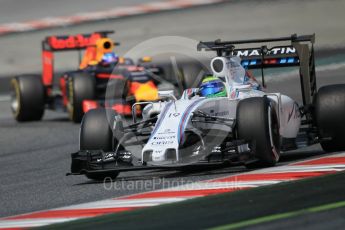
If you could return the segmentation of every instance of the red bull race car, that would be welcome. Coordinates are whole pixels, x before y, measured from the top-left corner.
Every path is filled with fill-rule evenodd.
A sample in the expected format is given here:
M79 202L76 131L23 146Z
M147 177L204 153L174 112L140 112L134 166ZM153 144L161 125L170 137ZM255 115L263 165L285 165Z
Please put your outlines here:
M118 57L112 50L120 43L115 43L107 36L114 31L100 31L89 34L85 34L54 36L48 36L42 42L42 60L43 68L42 75L31 75L27 74L14 77L11 82L12 91L11 98L11 108L15 119L20 122L38 120L42 119L45 109L61 111L67 111L70 119L75 122L80 122L84 113L91 109L101 107L112 108L119 114L126 115L131 115L131 103L143 101L153 101L158 99L158 88L159 80L156 79L164 73L162 69L150 63L150 57L145 57L141 59L139 64L135 64L133 60L129 58ZM54 53L63 51L79 51L79 68L74 71L70 71L60 74L54 72ZM120 92L112 95L114 100L108 100L106 104L104 100L109 85L113 85L112 91Z

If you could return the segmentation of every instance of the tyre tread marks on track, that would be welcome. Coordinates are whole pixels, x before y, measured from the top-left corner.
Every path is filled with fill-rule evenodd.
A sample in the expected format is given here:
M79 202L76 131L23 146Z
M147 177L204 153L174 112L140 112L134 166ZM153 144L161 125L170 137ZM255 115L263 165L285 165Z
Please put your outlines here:
M341 171L345 171L345 152L294 163L284 166L273 167L221 178L203 181L170 188L116 198L70 206L61 208L30 213L11 217L7 217L0 219L0 229L5 228L25 228L41 226L84 218L92 217L142 208L187 200L188 199L252 188L267 185L271 185L283 182L296 180L335 173Z

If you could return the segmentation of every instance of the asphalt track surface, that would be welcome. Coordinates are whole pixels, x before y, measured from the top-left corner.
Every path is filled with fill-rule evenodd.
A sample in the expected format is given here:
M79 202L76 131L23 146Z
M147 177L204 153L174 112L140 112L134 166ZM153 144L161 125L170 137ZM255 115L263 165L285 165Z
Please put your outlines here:
M124 173L119 176L119 180L123 180L125 185L137 181L147 181L147 188L127 188L109 191L105 189L103 183L95 183L82 176L74 177L65 177L65 173L69 171L70 163L70 153L78 150L78 139L79 125L70 123L66 114L48 111L42 121L19 124L12 119L8 101L0 101L0 176L1 180L0 191L1 196L0 205L0 217L45 209L98 200L162 188L172 182L179 184L219 177L245 171L245 167L239 166L218 170L189 173L169 172ZM76 33L104 29L117 29L119 40L126 41L125 45L120 49L123 53L132 46L145 39L163 35L176 35L185 36L199 40L204 40L230 36L234 39L250 37L265 37L285 35L293 33L309 33L316 32L321 34L318 46L324 48L331 44L338 45L342 43L345 36L341 36L345 30L339 30L339 24L327 27L329 22L340 23L339 17L344 17L341 13L342 1L334 1L334 6L327 23L319 17L318 11L326 12L331 9L322 1L304 1L303 7L294 8L293 3L287 4L277 1L270 2L270 10L266 9L268 5L260 5L253 1L243 1L244 3L229 3L208 7L135 17L121 20L94 23L80 26L30 33L24 35L12 35L0 38L0 48L5 55L0 56L1 76L29 71L38 72L40 68L39 41L46 35L54 33ZM269 84L269 91L276 91L285 93L297 99L299 98L298 78L291 77L286 79L275 81ZM319 85L335 83L344 83L344 68L318 72ZM282 158L281 164L323 154L318 145L307 149L287 154ZM288 8L291 14L297 14L304 10L309 9L310 17L315 13L314 21L318 22L317 26L309 21L305 22L309 25L297 24L300 18L291 16L294 26L281 28L290 24L286 20ZM277 18L277 10L284 6L285 10L281 12L279 20L267 26L270 20L266 17L261 20L254 20L261 15L271 16ZM239 23L226 23L233 21L246 11L249 6L255 6L254 10ZM70 59L66 58L62 61L61 66L70 65ZM216 22L224 22L220 27ZM324 28L328 28L328 33L324 32Z

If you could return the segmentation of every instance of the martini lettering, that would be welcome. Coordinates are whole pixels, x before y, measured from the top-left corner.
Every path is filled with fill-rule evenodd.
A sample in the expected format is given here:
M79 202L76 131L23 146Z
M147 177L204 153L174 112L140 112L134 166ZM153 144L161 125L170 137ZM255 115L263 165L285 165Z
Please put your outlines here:
M296 53L296 49L293 47L276 47L278 48L273 48L267 52L267 55L271 55L288 54L294 54ZM256 49L252 50L236 50L234 51L234 55L241 57L243 56L247 57L252 56L260 56L261 54L261 53L260 49Z

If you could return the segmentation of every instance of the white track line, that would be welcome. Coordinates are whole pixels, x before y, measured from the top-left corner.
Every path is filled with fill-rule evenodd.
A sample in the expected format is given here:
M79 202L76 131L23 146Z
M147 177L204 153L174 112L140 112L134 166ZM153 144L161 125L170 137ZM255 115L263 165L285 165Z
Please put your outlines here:
M12 220L0 220L0 228L22 228L37 227L46 225L59 223L76 220L77 219L82 219L80 218L45 218L39 219L41 218L34 218L36 219L32 219Z
M219 182L198 182L185 185L166 189L160 191L184 191L202 190L223 189L240 189L252 187L256 187L265 185L269 185L278 183L283 181L277 180L259 180L255 181L239 181Z
M76 205L66 207L62 208L54 209L52 210L65 210L86 209L114 208L125 207L149 207L158 205L163 204L177 202L183 201L187 198L144 198L140 199L132 199L124 200L126 199L121 200L115 199L109 199L101 201L87 203Z

